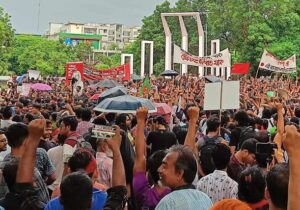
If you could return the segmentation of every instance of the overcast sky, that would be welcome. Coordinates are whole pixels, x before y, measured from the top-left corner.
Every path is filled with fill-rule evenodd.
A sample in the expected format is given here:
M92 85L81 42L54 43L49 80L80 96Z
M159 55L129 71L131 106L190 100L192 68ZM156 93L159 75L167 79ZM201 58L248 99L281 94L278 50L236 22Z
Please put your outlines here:
M16 28L16 33L24 33L43 34L47 31L49 22L53 22L64 23L68 22L95 23L120 23L126 26L141 26L143 17L148 16L152 14L157 4L161 4L164 0L0 0L0 4L11 17L11 22L15 30ZM39 25L38 22L38 7L40 1L40 6ZM174 7L176 0L169 0Z

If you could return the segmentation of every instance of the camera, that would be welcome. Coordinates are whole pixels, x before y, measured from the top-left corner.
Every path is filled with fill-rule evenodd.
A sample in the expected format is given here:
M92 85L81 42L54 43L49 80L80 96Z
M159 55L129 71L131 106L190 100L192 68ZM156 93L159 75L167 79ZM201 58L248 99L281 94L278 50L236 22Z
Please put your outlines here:
M258 154L262 154L273 155L274 153L274 149L277 149L277 145L274 143L257 143L256 146L256 153Z
M277 145L273 143L257 143L256 148L256 152L255 157L256 155L256 161L258 166L263 168L267 168L270 163L272 162L274 153L274 149L277 149Z

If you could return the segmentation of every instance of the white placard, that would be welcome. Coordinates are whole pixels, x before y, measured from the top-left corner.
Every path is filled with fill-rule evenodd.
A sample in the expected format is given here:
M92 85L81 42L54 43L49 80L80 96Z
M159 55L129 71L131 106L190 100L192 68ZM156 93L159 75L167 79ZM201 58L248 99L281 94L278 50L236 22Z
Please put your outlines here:
M214 83L206 83L205 86L204 108L204 110L219 110L222 108L222 110L231 109L238 109L240 106L240 85L239 81L224 81L221 83L222 82ZM222 106L221 108L220 106L220 102L221 86L223 82L222 95Z
M19 94L23 96L28 96L30 91L31 84L27 83L23 83L22 86L22 92Z
M29 78L29 79L34 78L34 80L37 80L38 79L40 75L40 71L34 70L28 70Z

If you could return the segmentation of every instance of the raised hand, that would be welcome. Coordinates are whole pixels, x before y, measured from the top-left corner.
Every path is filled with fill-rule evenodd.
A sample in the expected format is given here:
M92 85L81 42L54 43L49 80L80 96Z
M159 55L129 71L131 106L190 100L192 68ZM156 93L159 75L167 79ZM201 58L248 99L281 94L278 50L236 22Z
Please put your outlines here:
M142 107L138 108L138 109L136 113L137 122L145 122L147 118L148 113L148 109L145 107Z
M199 114L200 110L198 107L194 106L195 107L190 107L188 110L188 114L189 120L193 122L197 122L199 118Z
M115 135L109 140L107 140L107 143L110 149L114 152L119 151L121 143L122 138L120 132L120 128L117 126L113 126L115 129Z
M46 121L43 119L36 119L32 121L31 121L28 128L29 132L29 137L32 137L29 139L32 139L36 141L39 141L41 136L44 134L44 130L46 125Z
M292 158L290 157L300 156L299 150L300 146L300 134L297 130L297 128L293 125L289 125L285 126L285 132L286 130L285 139L284 137L283 143L285 147L289 157Z

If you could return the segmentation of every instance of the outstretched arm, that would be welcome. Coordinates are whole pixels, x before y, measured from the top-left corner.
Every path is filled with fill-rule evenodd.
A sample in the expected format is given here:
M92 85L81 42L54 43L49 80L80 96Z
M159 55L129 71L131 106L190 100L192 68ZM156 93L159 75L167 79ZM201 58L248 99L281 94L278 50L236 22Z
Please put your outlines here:
M291 210L298 209L300 205L300 169L300 160L299 162L300 156L299 150L300 144L300 133L298 132L296 127L292 125L290 125L285 127L286 133L286 137L283 143L284 143L286 149L289 157L289 173L290 173L289 177L288 198L288 210Z
M34 170L36 159L36 150L38 146L40 139L44 132L45 122L46 121L41 119L37 119L32 121L29 125L29 135L27 139L26 138L25 152L20 161L19 165L16 179L16 183L33 183L33 178Z
M199 108L197 107L190 107L188 110L188 115L189 119L188 130L185 140L184 145L189 146L194 152L195 146L195 141L196 133L197 123L199 116Z
M122 158L120 151L120 147L122 138L120 132L120 128L116 126L116 131L115 135L112 139L107 141L107 143L110 149L112 150L113 154L113 164L112 175L113 173L112 180L112 186L118 186L123 185L121 186L126 186L125 173L124 166Z
M145 143L145 138L144 134L145 122L147 118L148 110L147 108L143 107L142 107L138 109L136 114L137 122L136 140L135 144L136 154L134 166L134 173L139 172L144 172L146 171L146 167L145 148L146 144Z

